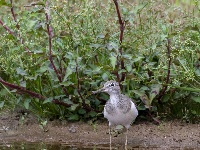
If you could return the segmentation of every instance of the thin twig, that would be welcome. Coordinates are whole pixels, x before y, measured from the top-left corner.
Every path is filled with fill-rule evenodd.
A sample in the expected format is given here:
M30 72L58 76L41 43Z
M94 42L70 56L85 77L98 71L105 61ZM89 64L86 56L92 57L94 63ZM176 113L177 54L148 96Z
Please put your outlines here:
M168 63L168 70L166 79L165 84L157 99L158 99L158 102L161 103L161 100L165 93L167 89L170 79L171 65L171 60L172 62L171 55L171 41L168 37L167 42L167 46L166 44L167 49Z
M13 18L13 19L16 24L17 31L18 30L19 31L20 27L17 21L16 14L15 15L14 9L13 0L10 0L11 6L11 11ZM20 40L20 42L23 46L24 42L24 41L22 37L21 36L20 32L19 32L18 32L18 36ZM28 51L30 53L28 48L26 47L24 47L26 51Z
M125 24L123 20L122 22L122 20L119 8L118 2L117 0L113 0L113 1L115 5L118 17L118 21L120 26L120 30L119 43L120 44L119 51L120 55L122 55L122 45L124 32L125 28ZM117 57L117 60L121 62L120 63L122 71L124 69L125 69L124 61L123 59L119 60L119 57ZM126 74L125 72L122 72L122 76L121 77L120 82L125 80ZM119 66L118 67L119 69Z
M46 24L48 36L49 48L49 59L51 64L53 68L60 83L62 82L62 79L58 70L57 70L53 61L52 52L52 38L54 35L52 27L50 25L50 12L48 4L48 1L46 1L45 12L46 20ZM62 85L62 88L64 92L67 96L69 95L65 87Z
M158 125L161 123L159 120L153 117L149 109L147 110L148 112L149 118L150 116L152 120Z
M0 18L0 23L4 28L7 32L15 37L16 36L14 32L9 29L9 26L8 28Z
M9 34L11 34L12 36L17 37L17 35L13 31L11 31L11 29L7 26L4 24L4 22L0 19L0 23ZM30 50L27 47L24 46L24 48L28 53L31 53ZM24 42L21 40L21 38L19 37L20 39L19 41L23 46ZM19 35L18 36L19 36Z
M13 2L14 1L10 0L11 6L11 12L14 20L16 24L16 28L19 29L20 28L18 23L17 22L16 16L14 10Z
M31 91L26 89L23 87L13 84L9 83L5 81L1 78L0 79L0 83L1 83L6 86L12 89L15 89L22 93L30 95L32 97L37 98L41 100L45 100L47 98L43 96L42 95ZM60 105L67 107L71 106L71 105L56 99L54 99L53 98L52 103Z
M27 90L23 87L9 83L1 79L0 78L0 82L4 85L13 89L19 90L21 92L28 94L33 97L43 100L45 100L45 97L37 93Z
M68 104L59 100L55 99L54 100L53 98L52 103L64 106L66 107L70 107L71 105L72 104Z

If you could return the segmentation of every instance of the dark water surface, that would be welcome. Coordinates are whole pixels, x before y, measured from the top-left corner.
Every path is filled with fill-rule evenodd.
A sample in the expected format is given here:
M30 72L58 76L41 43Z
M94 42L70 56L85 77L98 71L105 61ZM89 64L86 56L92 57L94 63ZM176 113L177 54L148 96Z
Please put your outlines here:
M88 146L81 144L75 144L69 143L71 144L53 143L48 143L36 142L38 143L30 142L14 142L12 143L8 143L0 144L0 150L110 150L109 145L103 144L105 145L88 145ZM170 147L128 147L128 150L170 150L195 150L195 148L186 148ZM114 146L113 144L112 149L115 150L123 150L125 149L124 146L116 145Z

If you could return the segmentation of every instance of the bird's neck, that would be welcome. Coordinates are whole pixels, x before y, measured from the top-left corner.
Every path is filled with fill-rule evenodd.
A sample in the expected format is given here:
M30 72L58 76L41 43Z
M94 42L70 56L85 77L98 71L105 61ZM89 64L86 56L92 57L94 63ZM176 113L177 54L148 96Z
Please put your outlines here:
M111 93L109 94L110 96L111 103L115 103L120 100L120 96L119 98L120 94L121 93Z

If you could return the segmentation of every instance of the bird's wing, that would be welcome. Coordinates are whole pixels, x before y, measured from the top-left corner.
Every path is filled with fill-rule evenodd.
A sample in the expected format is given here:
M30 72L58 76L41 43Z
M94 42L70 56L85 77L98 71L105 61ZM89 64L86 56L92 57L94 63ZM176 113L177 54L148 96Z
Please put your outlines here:
M109 114L111 114L115 112L115 109L112 103L109 102L111 101L107 101L107 102L104 109L106 109L103 111L105 111Z
M124 95L121 95L120 99L121 97L121 99L120 103L122 103L118 105L118 109L119 107L121 109L123 113L128 113L126 112L130 111L132 102L131 104L131 101L133 100L128 97Z

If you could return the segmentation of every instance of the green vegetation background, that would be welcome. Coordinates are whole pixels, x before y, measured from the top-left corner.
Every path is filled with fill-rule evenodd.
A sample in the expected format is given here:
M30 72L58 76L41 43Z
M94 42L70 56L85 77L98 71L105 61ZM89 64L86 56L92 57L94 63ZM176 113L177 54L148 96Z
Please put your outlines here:
M23 107L33 112L40 118L55 118L71 120L94 120L101 116L101 112L108 96L107 94L92 95L91 91L96 89L102 86L102 82L113 79L121 82L122 92L132 98L136 103L139 110L150 110L150 113L156 118L177 118L189 121L198 122L200 117L200 99L199 95L200 89L200 19L200 3L196 0L161 0L150 1L142 0L128 0L118 1L118 8L120 12L124 27L122 39L119 38L123 31L120 28L119 18L116 5L112 0L107 1L87 0L72 0L62 1L58 0L40 1L35 2L22 0L18 1L6 0L0 0L0 61L0 110L11 109L18 107Z

